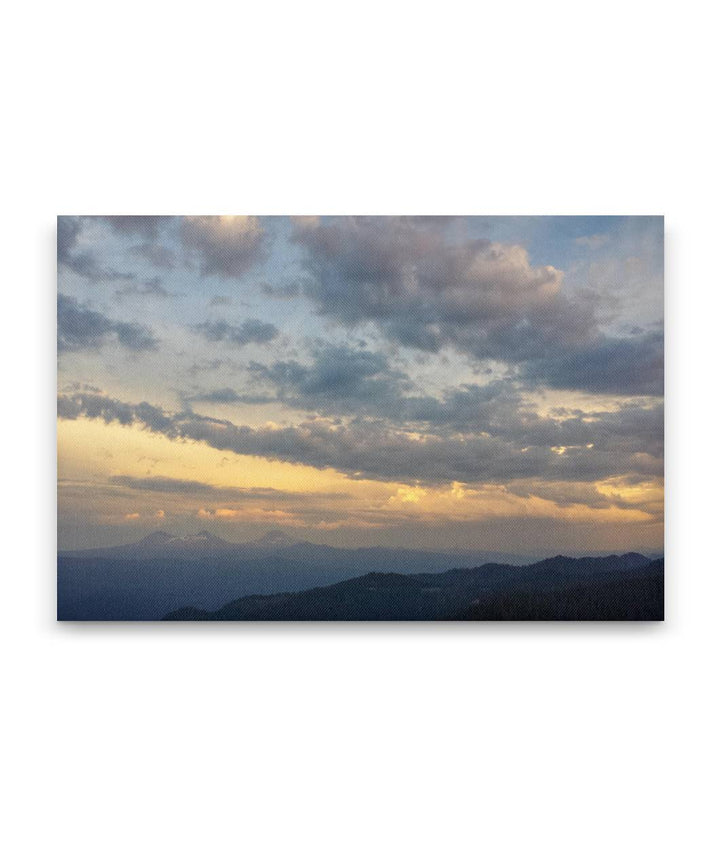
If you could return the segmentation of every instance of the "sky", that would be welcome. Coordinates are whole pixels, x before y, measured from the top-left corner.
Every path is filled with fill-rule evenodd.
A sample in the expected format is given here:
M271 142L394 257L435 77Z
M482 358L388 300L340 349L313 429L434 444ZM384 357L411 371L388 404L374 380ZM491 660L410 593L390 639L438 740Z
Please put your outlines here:
M439 549L483 549L529 555L663 549L663 221L661 217L155 217L65 216L58 220L58 549L129 543L159 529L178 535L207 530L232 541L248 541L277 528L296 538L341 546L381 545Z

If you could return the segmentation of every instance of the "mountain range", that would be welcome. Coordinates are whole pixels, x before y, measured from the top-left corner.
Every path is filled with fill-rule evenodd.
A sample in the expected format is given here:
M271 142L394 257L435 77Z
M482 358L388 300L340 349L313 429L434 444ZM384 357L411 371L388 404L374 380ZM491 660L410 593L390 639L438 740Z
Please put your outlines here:
M651 560L639 554L629 553L621 556L574 558L559 556L526 566L488 564L475 568L450 570L443 573L406 575L394 573L371 573L343 582L302 592L240 598L211 613L191 607L170 613L165 620L324 621L441 620L660 620L663 616L663 559Z
M62 620L263 620L364 620L661 619L663 614L663 562L638 553L582 558L559 556L539 561L506 554L450 552L442 553L376 547L349 549L298 541L278 530L252 542L237 545L206 532L181 537L158 531L133 544L58 554L58 618Z
M424 551L408 549L375 547L365 548L342 548L296 539L281 530L272 530L256 540L240 543L230 542L204 530L195 534L182 536L172 535L164 531L156 531L137 542L126 545L87 549L76 551L60 551L59 555L68 558L108 558L141 559L174 557L187 559L231 556L237 559L244 559L267 555L292 553L294 557L309 557L317 561L324 559L336 562L340 559L371 560L375 557L406 557L413 563L427 559L434 562L437 557L481 557L485 561L502 561L512 564L527 562L529 557L525 555L485 551Z
M207 531L180 537L159 530L133 544L76 551L61 551L58 555L58 617L67 620L153 620L188 604L204 610L214 610L231 600L242 596L298 591L339 582L369 572L424 573L461 565L468 567L494 561L512 565L527 563L532 557L483 551L459 551L438 552L379 547L361 548L340 548L296 539L277 529L252 542L235 543L224 540Z

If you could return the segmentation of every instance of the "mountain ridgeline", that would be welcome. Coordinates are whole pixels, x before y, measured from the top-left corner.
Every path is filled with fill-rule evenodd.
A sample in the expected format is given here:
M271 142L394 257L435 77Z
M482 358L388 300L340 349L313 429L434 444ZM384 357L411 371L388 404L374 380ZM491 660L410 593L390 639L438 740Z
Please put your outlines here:
M67 620L155 620L182 606L191 605L204 610L216 610L229 601L245 595L295 592L347 580L372 571L383 572L390 570L401 573L432 572L460 565L467 567L490 561L517 564L529 561L528 557L485 552L435 552L374 547L351 549L295 540L283 532L274 531L253 542L232 544L205 531L180 537L157 531L133 544L58 554L58 617Z
M207 532L181 538L158 531L132 545L63 553L58 555L58 619L63 620L287 621L478 620L661 620L663 616L663 560L632 553L602 557L571 558L562 556L536 561L517 555L459 551L442 553L386 548L344 549L295 540L275 531L254 542L234 545Z
M170 613L165 620L323 621L554 620L661 620L663 616L663 559L649 561L646 557L632 553L621 556L575 559L562 556L521 567L493 564L432 574L371 573L343 582L296 593L244 597L227 604L217 611L207 612L190 607Z

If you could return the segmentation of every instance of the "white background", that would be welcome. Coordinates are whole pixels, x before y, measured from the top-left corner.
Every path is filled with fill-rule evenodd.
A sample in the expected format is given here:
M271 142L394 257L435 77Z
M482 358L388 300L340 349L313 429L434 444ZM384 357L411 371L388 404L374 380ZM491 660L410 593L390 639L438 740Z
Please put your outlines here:
M718 441L717 437L718 239L717 26L706 3L450 2L143 2L14 3L3 12L2 85L3 468L2 513L2 838L7 854L333 854L703 854L717 852L717 789ZM665 213L667 234L667 622L648 626L73 626L54 623L54 292L54 216L61 213Z

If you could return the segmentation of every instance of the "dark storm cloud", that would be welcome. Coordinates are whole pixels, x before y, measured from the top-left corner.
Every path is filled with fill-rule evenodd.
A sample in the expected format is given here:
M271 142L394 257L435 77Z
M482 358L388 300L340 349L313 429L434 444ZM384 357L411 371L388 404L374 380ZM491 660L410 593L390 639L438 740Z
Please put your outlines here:
M183 218L182 237L187 248L198 254L201 273L217 275L230 278L240 277L266 256L269 238L257 217L233 217L199 216Z
M263 344L271 341L279 335L279 330L275 325L255 319L248 319L239 325L233 325L223 321L206 321L196 325L194 329L205 337L210 342L228 341L240 347L252 343Z
M229 421L205 417L193 412L166 413L146 403L130 405L101 396L79 394L59 397L58 412L62 418L86 417L137 424L170 437L203 442L216 449L324 468L333 468L352 476L401 481L416 480L426 483L469 482L506 482L511 479L540 478L550 481L591 481L616 475L635 474L657 476L662 474L663 462L644 445L642 434L635 439L623 423L618 431L612 414L606 426L599 414L593 424L597 436L604 436L604 443L588 448L588 444L556 448L540 445L524 447L506 437L496 437L483 434L454 436L427 433L421 439L376 420L357 420L347 425L325 420L310 420L296 426L283 428L238 426Z
M85 307L74 298L58 293L57 308L58 340L58 352L89 350L97 349L108 342L114 340L129 350L138 351L156 349L158 341L151 329L143 325L114 320L101 313Z
M576 295L572 300L562 291L563 273L551 266L532 266L525 248L480 239L453 241L445 231L405 218L349 217L320 220L309 218L296 221L292 240L305 249L305 266L310 278L304 285L304 291L317 305L320 312L350 326L372 321L392 342L433 353L448 346L479 360L491 358L521 366L526 378L551 387L620 393L651 392L660 388L662 353L653 337L611 339L598 330L592 301Z

